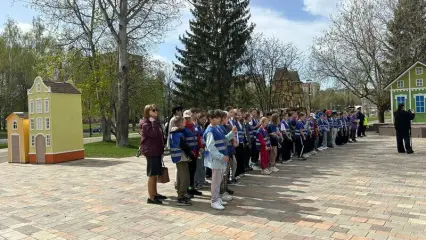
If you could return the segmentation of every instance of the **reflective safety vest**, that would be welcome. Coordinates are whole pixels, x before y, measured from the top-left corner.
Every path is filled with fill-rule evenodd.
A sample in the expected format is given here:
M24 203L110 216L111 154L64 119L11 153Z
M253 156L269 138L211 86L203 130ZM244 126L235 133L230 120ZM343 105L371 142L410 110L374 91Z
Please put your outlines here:
M207 141L207 135L208 133L212 133L215 141L215 146L219 152L226 156L228 155L227 144L226 146L225 140L226 142L225 134L217 127L208 126L206 130L204 132L203 137L204 141Z
M170 152L172 160L173 163L177 163L181 161L182 153L182 151L180 147L180 142L182 137L185 139L184 133L181 131L177 131L175 132L171 132L169 137L170 147Z
M257 130L256 139L256 149L259 150L260 150L261 146L261 142L260 142L258 134L259 135L260 133L266 143L267 148L268 147L271 147L270 139L268 134L266 130L265 130L261 127Z
M199 135L195 135L195 131L193 132L187 127L185 127L184 132L185 135L185 139L189 147L193 148L191 149L196 149L198 145L197 144L197 136Z

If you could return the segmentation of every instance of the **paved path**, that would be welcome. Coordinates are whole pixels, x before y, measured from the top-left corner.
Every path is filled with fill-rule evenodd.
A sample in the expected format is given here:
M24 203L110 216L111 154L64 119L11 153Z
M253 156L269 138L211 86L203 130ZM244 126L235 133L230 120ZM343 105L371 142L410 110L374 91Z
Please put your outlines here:
M413 139L417 152L411 156L395 153L394 139L389 137L369 136L358 143L320 153L305 162L296 162L278 167L283 170L270 176L263 176L255 172L244 177L241 184L232 188L236 193L236 198L222 213L209 208L209 192L205 188L203 197L195 199L193 207L177 207L174 201L166 201L165 206L152 206L145 203L147 197L144 159L91 159L55 165L28 165L0 163L0 239L201 239L403 239L426 239L426 191L425 150L419 146L426 144L425 139ZM160 193L170 196L175 196L172 184L159 185ZM166 159L170 174L174 179L174 166Z

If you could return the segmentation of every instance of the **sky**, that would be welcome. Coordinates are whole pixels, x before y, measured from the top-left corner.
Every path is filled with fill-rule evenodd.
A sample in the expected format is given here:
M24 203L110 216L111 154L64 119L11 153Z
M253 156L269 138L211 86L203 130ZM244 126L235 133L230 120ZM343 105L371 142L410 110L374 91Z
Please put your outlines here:
M284 42L293 42L301 50L307 53L315 37L320 35L328 27L330 14L334 12L338 3L341 0L251 0L250 5L251 16L251 21L256 24L255 33L262 33L267 37L275 37ZM182 23L173 31L168 33L163 42L150 50L153 57L170 63L175 60L176 46L181 46L179 38L188 28L188 22L191 18L191 14L188 9L184 9L179 23ZM0 26L2 26L8 17L15 20L24 31L31 28L32 18L38 13L26 7L22 0L0 0Z

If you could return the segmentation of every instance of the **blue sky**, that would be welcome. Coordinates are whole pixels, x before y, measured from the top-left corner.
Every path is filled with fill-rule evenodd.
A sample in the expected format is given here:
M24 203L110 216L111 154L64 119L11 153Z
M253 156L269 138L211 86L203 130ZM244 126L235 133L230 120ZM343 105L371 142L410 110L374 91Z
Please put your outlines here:
M322 33L327 27L329 23L329 15L336 9L336 5L339 0L251 0L250 7L252 16L251 20L256 24L255 32L260 32L269 37L273 36L285 42L293 42L303 51L308 52L314 38ZM38 13L26 7L24 3L12 0L0 0L0 25L3 25L5 21L8 17L15 20L23 30L28 30L31 26L32 19ZM163 43L152 49L151 54L156 58L169 62L174 61L175 47L180 45L178 38L188 27L188 20L192 17L188 9L184 9L181 20L182 24L166 36Z

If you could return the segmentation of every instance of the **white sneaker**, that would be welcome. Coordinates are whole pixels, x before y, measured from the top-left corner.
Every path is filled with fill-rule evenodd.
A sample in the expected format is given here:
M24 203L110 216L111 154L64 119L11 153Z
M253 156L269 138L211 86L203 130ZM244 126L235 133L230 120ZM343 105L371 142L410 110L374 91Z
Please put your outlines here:
M263 170L262 170L261 174L265 175L269 175L272 173L270 172L266 169L265 169Z
M319 151L323 151L324 149L321 147L318 148Z
M218 200L222 206L224 206L228 205L228 202L223 201L220 197Z
M233 199L233 198L229 193L225 192L226 193L222 194L221 199L225 201L232 201Z
M307 158L311 157L310 156L309 154L303 154L302 157Z
M273 173L272 172L271 169L267 168L269 169L266 169L269 174Z
M276 167L273 167L272 170L274 172L278 172L280 170Z
M219 200L213 203L211 203L211 207L214 209L219 210L224 210L225 208L220 202Z
M256 171L262 170L259 166L255 165L251 168L253 168L253 170L258 170Z

